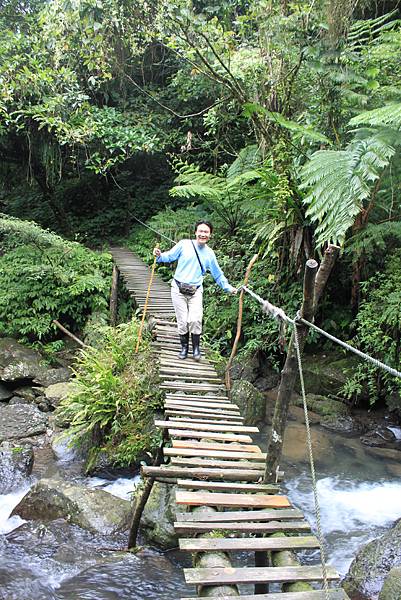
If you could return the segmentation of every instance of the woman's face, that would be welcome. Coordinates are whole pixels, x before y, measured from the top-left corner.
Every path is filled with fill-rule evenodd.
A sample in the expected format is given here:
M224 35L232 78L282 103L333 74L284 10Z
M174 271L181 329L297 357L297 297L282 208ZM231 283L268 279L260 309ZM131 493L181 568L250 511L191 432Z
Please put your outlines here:
M195 233L195 237L198 244L202 246L206 244L209 241L211 234L210 228L205 224L199 224L197 228Z

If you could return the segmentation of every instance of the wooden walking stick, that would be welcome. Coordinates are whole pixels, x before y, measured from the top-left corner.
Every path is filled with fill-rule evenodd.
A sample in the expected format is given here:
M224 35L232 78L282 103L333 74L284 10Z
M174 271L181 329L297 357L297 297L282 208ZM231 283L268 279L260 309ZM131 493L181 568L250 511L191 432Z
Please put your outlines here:
M229 393L231 390L231 380L230 371L232 364L234 358L236 354L239 340L240 339L242 323L243 305L244 290L241 289L239 300L239 309L237 323L237 330L234 342L230 356L226 367L225 376L225 381L226 387ZM258 257L258 254L255 254L249 263L245 274L243 286L247 285L251 270L256 261Z
M139 330L138 335L137 343L135 351L135 354L138 353L143 331L144 323L147 311L148 303L150 295L150 292L153 281L156 265L157 256L155 254L153 263L150 277L146 297ZM159 248L157 244L155 248Z

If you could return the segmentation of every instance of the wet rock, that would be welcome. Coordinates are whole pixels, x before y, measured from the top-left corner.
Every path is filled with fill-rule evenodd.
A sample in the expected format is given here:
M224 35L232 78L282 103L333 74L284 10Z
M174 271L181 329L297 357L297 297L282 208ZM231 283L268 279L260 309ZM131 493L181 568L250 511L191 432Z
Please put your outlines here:
M321 426L336 432L346 434L353 434L360 433L360 425L350 416L325 416L327 417L322 417L320 422Z
M6 401L10 399L13 396L14 392L9 390L3 385L0 382L0 402L2 401Z
M59 382L61 383L56 383L49 386L44 390L44 394L48 404L55 409L60 403L60 402L68 396L71 386L70 382Z
M0 494L5 494L9 493L20 486L27 477L31 474L33 466L34 458L32 447L28 446L19 446L16 444L8 442L2 442L0 445Z
M177 547L178 543L173 524L176 519L175 500L175 496L176 486L157 482L155 482L141 519L141 533L148 542L155 544L161 548L166 549ZM135 493L134 499L139 498L142 492L140 485Z
M15 389L14 389L13 393L14 395L24 399L28 403L32 403L35 401L36 395L32 387L25 386L23 387L19 387Z
M379 595L379 600L394 600L401 597L401 567L393 567L390 571L385 579L383 586Z
M387 461L394 461L399 463L401 459L401 445L398 449L388 448L374 447L370 447L366 448L366 453L371 455L385 459Z
M375 447L384 447L395 442L396 440L394 433L386 427L380 427L368 432L360 438L362 443L368 446Z
M14 396L10 399L9 404L9 406L16 405L22 405L29 404L29 401L22 397L18 396Z
M17 404L5 406L0 408L0 441L27 438L45 433L47 426L47 417L39 411L37 407L29 404Z
M365 545L358 553L351 565L348 573L342 585L349 596L369 600L377 597L383 585L385 579L393 568L399 566L401 562L401 521L398 521L392 528L383 535ZM388 596L389 600L394 600L400 596Z
M254 356L244 358L243 356L238 356L234 358L233 364L230 370L231 379L234 381L239 380L244 380L248 381L252 383L256 380L259 374L259 363L257 355L252 355Z
M292 419L301 423L305 423L305 418L304 409L299 406L290 406L288 415L290 419ZM308 418L310 424L319 424L321 420L321 416L316 413L312 411L308 410Z
M111 534L128 529L130 514L130 502L119 498L103 490L89 489L83 486L68 483L58 479L42 479L36 484L13 510L12 515L18 515L24 519L50 521L55 519L62 518L89 531L105 534Z
M232 402L239 406L241 414L244 419L244 424L253 425L257 423L264 422L266 410L266 400L263 394L252 385L249 381L243 380L233 382L231 393Z

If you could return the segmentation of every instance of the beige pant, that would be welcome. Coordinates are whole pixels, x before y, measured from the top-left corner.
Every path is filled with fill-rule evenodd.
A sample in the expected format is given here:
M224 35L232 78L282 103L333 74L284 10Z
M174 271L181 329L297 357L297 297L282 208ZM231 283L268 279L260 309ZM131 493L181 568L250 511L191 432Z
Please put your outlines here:
M202 286L198 288L193 296L186 296L180 293L177 284L173 278L171 285L171 296L173 305L175 310L178 332L181 335L188 333L201 334L202 330L203 304L203 290Z

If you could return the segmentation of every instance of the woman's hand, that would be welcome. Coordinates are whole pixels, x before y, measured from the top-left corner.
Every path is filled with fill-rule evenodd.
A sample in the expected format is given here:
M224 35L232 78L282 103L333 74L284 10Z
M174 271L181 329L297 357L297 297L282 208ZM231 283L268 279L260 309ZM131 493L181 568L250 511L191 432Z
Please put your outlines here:
M156 246L153 250L153 255L157 257L160 257L161 253L161 250L157 247Z

